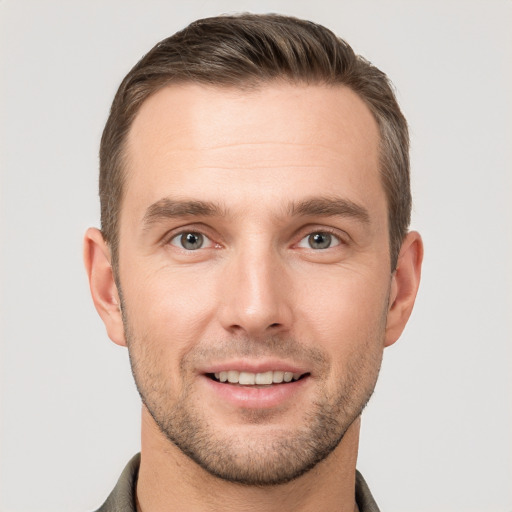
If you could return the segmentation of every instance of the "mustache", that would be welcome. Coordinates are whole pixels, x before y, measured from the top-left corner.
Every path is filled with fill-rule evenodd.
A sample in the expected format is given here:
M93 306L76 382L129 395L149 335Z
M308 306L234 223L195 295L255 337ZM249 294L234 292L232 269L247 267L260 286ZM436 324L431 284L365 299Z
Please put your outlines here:
M320 370L328 367L330 359L325 352L316 347L299 342L294 337L275 335L259 339L255 339L244 335L233 338L213 341L204 341L192 348L182 361L183 366L200 366L213 361L221 361L234 358L249 358L253 359L276 358L290 361L314 369Z

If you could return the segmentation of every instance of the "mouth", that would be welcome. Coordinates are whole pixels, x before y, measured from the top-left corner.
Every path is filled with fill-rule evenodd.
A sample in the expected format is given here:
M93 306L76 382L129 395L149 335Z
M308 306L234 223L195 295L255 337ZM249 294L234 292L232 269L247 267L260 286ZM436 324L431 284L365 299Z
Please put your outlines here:
M203 379L199 380L205 384L207 392L212 399L209 403L218 405L225 411L237 413L241 410L282 410L287 407L295 407L299 394L304 397L311 393L311 388L308 384L313 374L308 369L289 362L273 361L254 361L250 362L241 360L221 363L205 368L202 373Z
M270 387L276 385L284 385L301 380L309 376L309 373L295 373L277 370L272 370L256 373L246 371L230 370L206 374L207 377L217 382L238 386L259 387Z

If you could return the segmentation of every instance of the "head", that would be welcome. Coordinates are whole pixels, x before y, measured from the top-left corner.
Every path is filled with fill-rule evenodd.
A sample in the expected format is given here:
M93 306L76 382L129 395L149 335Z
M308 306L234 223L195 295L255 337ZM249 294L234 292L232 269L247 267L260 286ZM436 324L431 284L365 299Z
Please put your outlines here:
M200 20L152 49L125 78L116 96L102 140L100 181L102 232L90 230L86 237L85 259L95 303L113 342L128 346L134 377L144 404L143 415L166 452L178 453L213 476L250 485L276 485L297 478L339 451L374 389L384 348L398 339L410 315L418 285L422 251L419 235L407 232L410 208L406 125L385 75L353 53L349 46L323 27L291 18L247 15Z
M396 100L392 86L386 75L361 56L356 55L350 46L325 27L300 19L276 15L245 15L225 16L198 20L179 32L159 43L137 63L121 83L114 100L102 137L100 151L100 191L102 231L111 251L115 271L118 259L119 216L123 200L127 135L140 108L147 98L162 88L171 84L190 83L248 90L276 81L298 84L316 84L347 87L357 94L370 110L379 128L379 171L387 200L391 267L395 268L401 245L410 223L411 201L409 170L409 141L407 123Z

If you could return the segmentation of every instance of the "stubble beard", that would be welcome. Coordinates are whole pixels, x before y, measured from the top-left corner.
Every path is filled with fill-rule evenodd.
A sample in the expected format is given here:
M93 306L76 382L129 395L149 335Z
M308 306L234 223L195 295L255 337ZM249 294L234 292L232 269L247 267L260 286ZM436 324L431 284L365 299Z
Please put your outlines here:
M204 349L190 353L180 365L182 389L179 397L174 399L167 372L161 365L164 358L150 350L150 340L136 337L123 314L133 376L143 403L164 436L194 462L210 474L224 480L250 486L273 486L283 484L298 478L326 459L339 444L349 427L360 415L372 395L380 368L382 353L374 348L378 343L374 336L383 337L383 328L366 340L361 350L347 361L335 392L327 392L326 384L321 377L329 374L330 362L319 349L305 348L289 338L273 337L266 342L237 339L234 343L220 343L216 349ZM299 353L301 360L314 362L318 383L317 398L303 415L303 423L287 430L277 427L271 411L245 411L244 420L252 426L251 435L247 435L241 428L239 432L222 432L210 422L188 376L194 374L188 371L198 362L223 353L230 356L237 355L252 356L267 355L296 357ZM255 426L261 426L262 435L254 435Z

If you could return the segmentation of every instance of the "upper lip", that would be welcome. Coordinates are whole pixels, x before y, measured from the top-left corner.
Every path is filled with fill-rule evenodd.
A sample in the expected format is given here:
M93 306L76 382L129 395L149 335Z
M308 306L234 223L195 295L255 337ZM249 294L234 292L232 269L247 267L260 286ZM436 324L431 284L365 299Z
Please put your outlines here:
M205 367L200 369L200 373L207 374L233 370L254 373L264 373L270 371L279 371L304 374L310 371L303 365L292 362L280 360L271 360L269 359L261 360L237 359L218 363L214 363Z

